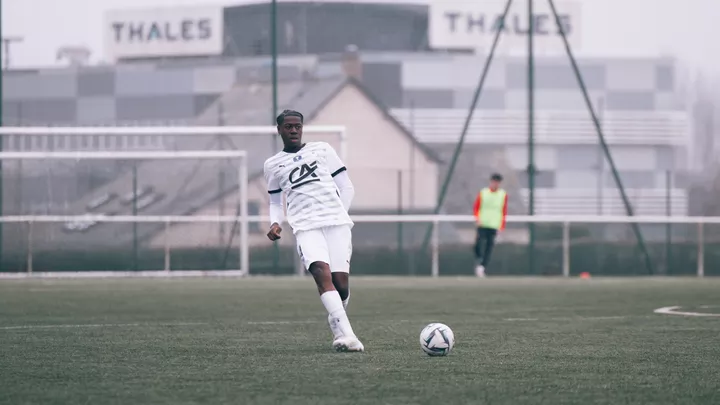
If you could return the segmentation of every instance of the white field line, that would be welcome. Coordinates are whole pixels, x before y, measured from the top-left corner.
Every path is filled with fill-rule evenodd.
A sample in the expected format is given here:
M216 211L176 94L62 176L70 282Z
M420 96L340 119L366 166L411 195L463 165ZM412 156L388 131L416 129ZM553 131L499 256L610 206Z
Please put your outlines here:
M192 323L179 322L175 323L146 323L102 324L66 324L44 325L28 325L6 326L0 326L0 330L40 330L65 329L88 328L105 328L128 327L151 327L174 326L191 326L206 325L206 323Z
M667 307L664 307L656 309L653 312L657 314L674 315L686 316L695 317L720 317L720 313L709 313L691 312L679 311L680 306L671 306Z
M166 323L128 323L86 324L66 324L44 325L26 325L0 326L0 331L5 330L41 330L64 329L99 328L145 327L182 326L196 326L207 325L210 323L198 322L170 322ZM603 320L626 319L630 316L592 316L590 317L562 317L540 318L507 318L502 320L508 322L526 322L549 321L582 321ZM248 321L242 323L248 325L292 325L315 324L324 324L326 321L316 320L286 320L284 321ZM430 321L422 320L410 320L409 319L389 321L392 323L416 323L420 324ZM720 316L720 314L700 314L696 316Z
M311 320L306 320L302 321L250 321L245 324L252 325L284 325L305 324L317 324L322 322L318 320L317 321Z
M191 270L187 271L99 271L77 272L39 272L29 273L25 272L21 273L0 273L0 280L51 279L89 279L96 278L100 279L115 278L138 278L142 277L155 278L171 278L194 277L238 277L247 276L247 274L238 270L225 270L217 271L213 270L203 271L198 271Z
M616 320L629 318L631 316L618 315L620 316L587 316L561 317L539 318L507 318L503 321L512 322L523 322L546 321L581 321L604 320Z
M562 317L540 318L509 318L503 319L503 321L510 322L523 322L546 321L573 321L596 320L613 320L630 318L627 316L599 316L583 317L580 316L576 317ZM305 320L291 321L255 321L245 322L245 324L254 325L283 325L306 324L318 324L325 323L325 321L315 320ZM420 324L432 322L428 320L405 320L396 320L386 321L394 324L401 323L416 323ZM359 320L360 323L372 322L374 321L363 320Z

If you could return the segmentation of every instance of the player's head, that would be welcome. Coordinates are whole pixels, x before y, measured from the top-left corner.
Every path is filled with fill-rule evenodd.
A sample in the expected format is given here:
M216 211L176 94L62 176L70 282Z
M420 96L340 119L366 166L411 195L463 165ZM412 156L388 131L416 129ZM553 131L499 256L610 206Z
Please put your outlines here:
M498 173L493 173L490 178L490 188L493 190L498 189L503 179L502 175Z
M276 118L278 133L282 139L285 147L296 147L302 145L302 133L304 117L301 113L293 110L285 110Z

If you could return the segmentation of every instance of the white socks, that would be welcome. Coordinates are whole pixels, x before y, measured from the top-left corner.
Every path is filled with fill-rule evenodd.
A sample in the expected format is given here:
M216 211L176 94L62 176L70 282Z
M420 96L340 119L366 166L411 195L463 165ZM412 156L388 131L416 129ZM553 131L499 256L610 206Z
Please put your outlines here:
M336 291L327 291L320 296L321 300L329 315L328 321L335 337L336 338L343 336L355 336L344 308L346 304L343 303L338 292Z
M346 299L342 301L344 309L347 310L347 307L349 303L349 293Z

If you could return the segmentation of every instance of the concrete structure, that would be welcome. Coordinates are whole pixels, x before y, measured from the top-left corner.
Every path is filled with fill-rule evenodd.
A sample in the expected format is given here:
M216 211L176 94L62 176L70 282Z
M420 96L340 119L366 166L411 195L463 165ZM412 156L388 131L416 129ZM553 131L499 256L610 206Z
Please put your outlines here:
M358 194L351 209L355 212L429 211L437 200L438 158L421 144L370 95L361 83L345 76L308 83L286 83L288 89L296 85L297 92L281 99L283 108L294 108L306 114L306 125L344 125L348 133L346 163L350 170ZM139 198L147 201L139 212L143 214L166 214L183 215L191 213L233 215L238 208L236 165L227 161L206 161L202 164L191 161L148 161L139 163L136 170L139 189L145 191ZM262 162L274 153L268 135L247 135L249 136L185 137L174 139L172 147L176 149L199 149L230 148L248 151L251 178L249 201L251 215L266 214L268 202L262 171ZM76 227L66 225L35 225L36 248L51 247L102 246L130 243L132 225L114 224L80 224ZM217 119L218 109L233 111L242 110L245 114L222 116L226 125L259 125L265 121L263 98L269 91L269 84L247 86L237 86L221 98L195 121L200 124ZM164 245L166 236L174 247L223 246L231 237L232 225L200 224L196 225L174 225L167 236L161 226L141 225L139 235L143 240L151 238L150 246ZM69 203L57 213L80 214L88 211L95 200L113 197L111 201L92 211L111 215L130 214L132 204L121 197L126 196L132 201L132 170L128 166L118 176ZM305 139L327 141L339 150L338 137L308 134ZM264 226L252 226L254 242L263 242ZM253 114L250 105L259 110Z
M427 50L427 6L283 3L280 13L279 106L304 111L311 122L347 125L350 134L349 165L360 172L354 176L359 188L357 210L394 212L431 209L443 173L455 147L486 55ZM224 9L225 48L221 54L200 59L182 56L120 61L119 65L4 72L3 121L5 125L262 125L271 124L271 73L266 34L260 29L269 18L267 3ZM578 60L591 100L597 109L623 183L639 214L666 214L666 178L670 173L672 214L687 214L687 193L680 175L686 171L692 124L680 83L679 64L673 59L657 57L628 58L586 57ZM536 187L536 214L620 214L624 212L569 63L565 57L539 57L536 61ZM494 170L505 174L511 197L511 213L527 213L527 183L526 60L503 55L493 63L443 212L469 213L474 196ZM81 162L59 168L44 163L4 167L5 213L82 213L88 202L109 193L127 194L131 167L123 163L104 167ZM154 137L8 137L4 139L5 150L195 149L229 147L254 151L251 166L257 171L262 160L273 152L269 139L260 137L190 138ZM231 175L221 182L222 168L204 170L188 185L189 168L162 167L149 163L139 169L163 199L152 202L148 213L231 212ZM180 193L182 184L191 189L194 183L204 192ZM345 55L347 45L359 45L360 54ZM91 229L76 237L99 241ZM254 213L264 210L264 201L255 199ZM127 234L127 229L106 235L109 240ZM207 231L221 239L229 229ZM170 181L156 174L165 172L179 175ZM381 143L383 155L370 153ZM144 232L151 239L155 230Z

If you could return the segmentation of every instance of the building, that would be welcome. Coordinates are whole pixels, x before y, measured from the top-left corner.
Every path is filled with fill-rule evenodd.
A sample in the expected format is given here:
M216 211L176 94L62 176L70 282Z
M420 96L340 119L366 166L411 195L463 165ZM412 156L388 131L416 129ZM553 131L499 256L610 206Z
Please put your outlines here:
M286 83L286 88L295 88L295 92L280 99L282 106L299 110L306 115L306 126L321 125L343 125L347 130L345 162L350 169L357 194L351 212L367 213L427 212L433 208L437 198L438 159L434 153L420 143L355 79L345 76L301 83ZM236 161L148 161L140 162L134 170L125 167L116 177L73 201L64 208L61 213L76 214L88 212L107 215L132 215L133 181L138 183L138 210L141 214L158 215L232 215L238 212L239 202ZM247 151L250 177L249 208L251 215L267 215L268 197L262 170L262 162L274 153L270 134L205 137L184 137L173 140L176 149L237 149ZM35 226L37 245L69 248L80 243L86 246L130 243L134 236L131 225L104 224L82 221L76 224ZM194 124L216 121L218 112L226 125L258 125L266 121L265 97L270 91L269 83L238 86L218 99ZM168 235L162 226L141 225L138 236L145 241L150 237L149 247L163 246L168 240L177 248L220 246L231 238L233 227L215 224L172 225ZM340 151L339 137L332 135L314 135L310 130L306 135L307 140L327 141ZM264 242L265 226L252 226L252 236L256 243ZM367 242L382 243L375 237L369 237Z
M370 151L350 148L349 161L366 172L356 179L365 191L359 192L358 210L394 212L431 208L460 134L486 56L486 46L468 50L464 40L438 34L431 23L432 9L424 6L299 2L280 4L279 106L307 112L311 123L331 123L325 112L332 107L345 106L331 114L336 123L348 126L352 144L360 133L375 136L391 132L398 143L392 158L382 162L365 157ZM270 14L267 3L225 8L202 8L116 12L105 24L109 36L108 57L117 64L41 70L4 72L3 120L6 125L268 125L277 112L271 111L271 67L263 32L257 29ZM668 193L673 215L687 214L688 194L678 176L686 171L692 124L680 83L680 63L668 57L613 57L608 55L577 58L582 75L598 114L619 175L638 214L665 214ZM617 189L567 58L546 46L536 59L536 214L625 214ZM493 170L505 173L512 198L511 213L528 212L526 60L514 55L521 31L515 30L509 46L493 61L443 211L449 213L469 213L474 196ZM4 203L5 213L80 213L110 195L128 195L132 169L127 163L104 169L81 162L56 171L43 164L4 168L4 195L15 199ZM273 152L268 138L176 138L161 135L149 137L4 137L7 150L38 150L189 149L224 147L253 150L256 160ZM175 169L178 179L149 179L157 197L145 197L148 213L231 212L232 185L223 167L198 169L197 184L183 180L193 171L186 166ZM54 240L76 237L99 241L91 227L65 233ZM172 41L179 34L171 29L189 18L195 34ZM406 170L410 155L425 159L416 172ZM127 47L125 34L155 39ZM129 234L127 229L114 231L107 239ZM154 172L150 165L140 167L139 176ZM155 229L142 233L155 245ZM227 231L209 230L221 240ZM263 202L258 200L253 212L262 212ZM346 52L349 45L356 45L360 52ZM325 35L330 26L338 26L333 35ZM490 19L496 8L485 12ZM345 110L358 107L362 113Z

